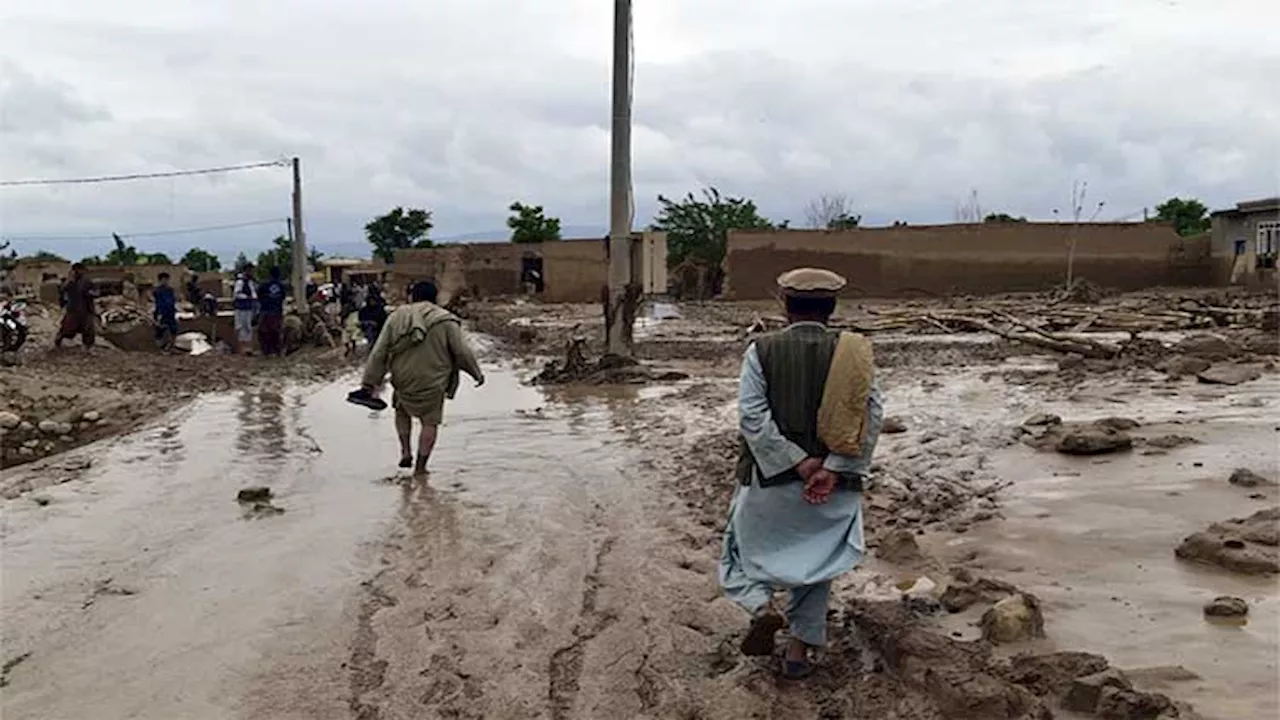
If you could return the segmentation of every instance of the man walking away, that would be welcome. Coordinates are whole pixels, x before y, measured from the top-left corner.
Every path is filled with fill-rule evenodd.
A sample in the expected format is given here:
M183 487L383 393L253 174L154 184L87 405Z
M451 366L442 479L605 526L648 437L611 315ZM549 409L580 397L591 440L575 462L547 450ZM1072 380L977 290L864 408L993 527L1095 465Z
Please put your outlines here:
M64 315L54 342L55 347L61 347L62 341L80 335L84 346L90 347L94 346L96 335L94 297L95 293L92 281L86 276L84 265L79 262L72 265L70 276L62 286L62 294L64 301Z
M376 285L371 285L368 290L365 302L359 312L360 325L371 350L374 345L386 321L387 317L385 301Z
M153 290L154 316L157 325L156 330L156 338L164 351L170 349L178 333L177 310L177 297L174 289L170 284L170 275L162 272L158 277L158 286Z
M752 614L752 622L741 647L745 655L772 656L775 633L786 624L791 638L781 668L785 678L797 679L810 674L809 649L824 647L831 581L854 567L864 555L861 491L879 435L883 411L875 377L870 343L860 336L827 328L845 279L827 270L803 268L784 273L778 280L789 324L784 330L759 338L746 349L741 375L739 403L741 443L737 472L739 487L731 506L719 570L720 583L729 597ZM773 593L780 588L791 591L784 617L773 608Z
M269 279L257 288L260 306L259 327L259 344L263 356L283 355L283 334L284 306L287 290L281 279L282 271L278 266L272 266L269 272Z
M252 264L246 264L241 270L233 288L234 325L237 341L237 354L249 354L253 337L253 324L258 298L253 278L254 268Z
M395 422L400 445L400 468L413 466L415 474L425 474L429 458L435 444L445 399L455 397L462 371L473 378L477 387L483 385L485 378L473 352L463 335L459 318L435 304L438 293L434 283L423 281L414 285L411 291L411 303L397 308L389 317L368 358L361 388L349 398L357 402L369 401L389 370L394 393ZM411 443L412 421L415 417L422 425L415 461Z

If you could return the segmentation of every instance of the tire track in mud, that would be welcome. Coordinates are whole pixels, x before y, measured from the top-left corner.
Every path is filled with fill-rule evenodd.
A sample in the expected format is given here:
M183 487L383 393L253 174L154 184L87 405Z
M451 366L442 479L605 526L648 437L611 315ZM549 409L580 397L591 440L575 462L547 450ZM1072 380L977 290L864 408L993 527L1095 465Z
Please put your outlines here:
M610 535L603 540L596 552L592 566L584 578L584 588L579 611L579 619L574 628L574 642L554 652L550 660L548 684L548 698L552 720L567 720L570 716L580 688L586 644L610 627L618 618L612 613L599 613L597 607L602 563L614 547L617 537Z

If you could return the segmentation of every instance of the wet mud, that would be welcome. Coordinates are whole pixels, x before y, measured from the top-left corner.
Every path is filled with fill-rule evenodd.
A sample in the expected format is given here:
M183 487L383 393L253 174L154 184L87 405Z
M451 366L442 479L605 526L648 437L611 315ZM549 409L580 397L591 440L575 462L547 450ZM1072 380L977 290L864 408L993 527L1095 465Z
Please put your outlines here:
M1172 376L1145 364L1097 370L983 341L892 342L880 379L901 432L883 435L864 499L870 553L860 568L838 582L832 607L831 643L805 682L779 681L774 658L747 659L738 652L747 617L719 594L715 570L736 451L735 377L744 339L728 318L724 338L644 326L641 346L692 378L623 386L530 386L534 366L490 367L488 384L449 405L429 477L398 473L391 418L343 403L346 383L313 388L277 382L199 399L141 431L4 473L0 485L18 489L3 503L4 717L232 717L253 720L451 718L899 718L1196 717L1243 719L1277 715L1277 579L1181 560L1174 553L1184 538L1230 518L1246 518L1275 504L1267 482L1229 481L1237 467L1265 480L1276 477L1274 410L1280 391L1274 372L1231 386ZM1125 435L1129 451L1077 455L1033 442L1057 426ZM528 351L570 320L541 313L524 326ZM245 512L264 502L287 512ZM1028 424L1035 414L1067 420Z

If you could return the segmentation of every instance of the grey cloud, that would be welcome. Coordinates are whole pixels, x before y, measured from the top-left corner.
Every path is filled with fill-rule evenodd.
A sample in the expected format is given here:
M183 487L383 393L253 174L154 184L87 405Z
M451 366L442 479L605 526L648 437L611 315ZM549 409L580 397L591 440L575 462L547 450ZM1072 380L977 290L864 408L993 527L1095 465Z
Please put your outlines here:
M820 192L847 192L870 221L948 221L956 203L976 187L986 207L1043 217L1067 202L1073 179L1086 179L1109 219L1151 205L1172 194L1193 194L1216 206L1278 189L1280 101L1271 90L1280 55L1238 28L1239 42L1219 51L1211 38L1231 28L1208 3L1190 0L1175 14L1092 0L1069 3L913 3L909 9L880 3L797 0L791 3L656 0L638 8L634 164L638 224L648 221L659 193L677 196L706 184L753 197L774 218L799 219L804 202ZM297 155L303 158L309 236L318 243L358 243L366 219L398 203L432 207L440 235L502 228L507 206L515 197L544 205L568 225L606 225L609 140L608 9L575 1L548 7L506 1L421 3L372 0L355 9L338 2L175 4L148 28L130 27L136 5L123 0L108 18L38 16L0 18L0 48L21 59L0 67L0 121L25 130L5 133L0 159L4 174L57 176L205 166ZM268 171L223 178L109 187L0 192L0 231L96 232L105 227L145 230L281 216L288 210L288 174ZM216 242L249 249L277 231L230 233ZM9 97L18 85L27 98L19 111ZM205 238L184 237L162 241L180 247Z

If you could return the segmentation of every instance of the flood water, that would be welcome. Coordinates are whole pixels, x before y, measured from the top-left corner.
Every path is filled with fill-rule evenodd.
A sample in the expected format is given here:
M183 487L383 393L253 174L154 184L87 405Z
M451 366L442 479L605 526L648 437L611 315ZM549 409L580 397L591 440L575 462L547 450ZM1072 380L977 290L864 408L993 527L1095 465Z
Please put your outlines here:
M1083 650L1106 655L1114 665L1152 679L1145 687L1188 702L1209 718L1237 720L1280 717L1280 582L1273 576L1247 576L1177 560L1173 551L1182 539L1214 522L1250 514L1280 502L1276 488L1267 488L1266 499L1249 498L1252 491L1226 483L1233 469L1243 466L1275 478L1278 466L1280 383L1272 376L1237 388L1185 384L1118 391L1105 384L1080 387L1067 401L1030 403L1024 394L1003 388L987 392L961 380L931 395L940 412L956 412L949 400L1009 427L1035 412L1052 412L1070 420L1085 421L1119 415L1141 420L1140 438L1176 434L1194 438L1196 443L1162 454L1131 453L1091 458L1070 457L1014 445L993 455L992 471L1011 485L1001 493L1001 521L980 525L965 534L938 537L939 551L953 555L976 550L991 573L1039 596L1045 603L1047 638L1043 649ZM1201 610L1206 602L1221 595L1238 596L1250 604L1249 620L1242 627L1207 622ZM1178 665L1200 677L1191 680L1168 669Z
M616 439L599 409L580 403L574 411L547 414L541 392L521 385L512 372L492 367L487 385L476 391L468 382L446 412L428 486L414 486L393 467L398 454L390 413L378 415L344 402L344 382L313 391L283 387L202 398L157 428L77 451L94 462L77 480L43 490L47 507L23 497L4 504L2 596L4 660L9 663L1 713L6 720L92 718L346 717L352 711L351 694L365 692L348 678L371 577L388 562L384 539L404 536L406 527L429 528L429 542L474 556L487 550L464 545L468 532L506 533L487 539L500 545L548 533L549 523L583 542L556 573L582 574L592 537L581 538L574 529L595 486L618 456L600 449ZM251 517L235 498L241 487L269 485L283 514Z

